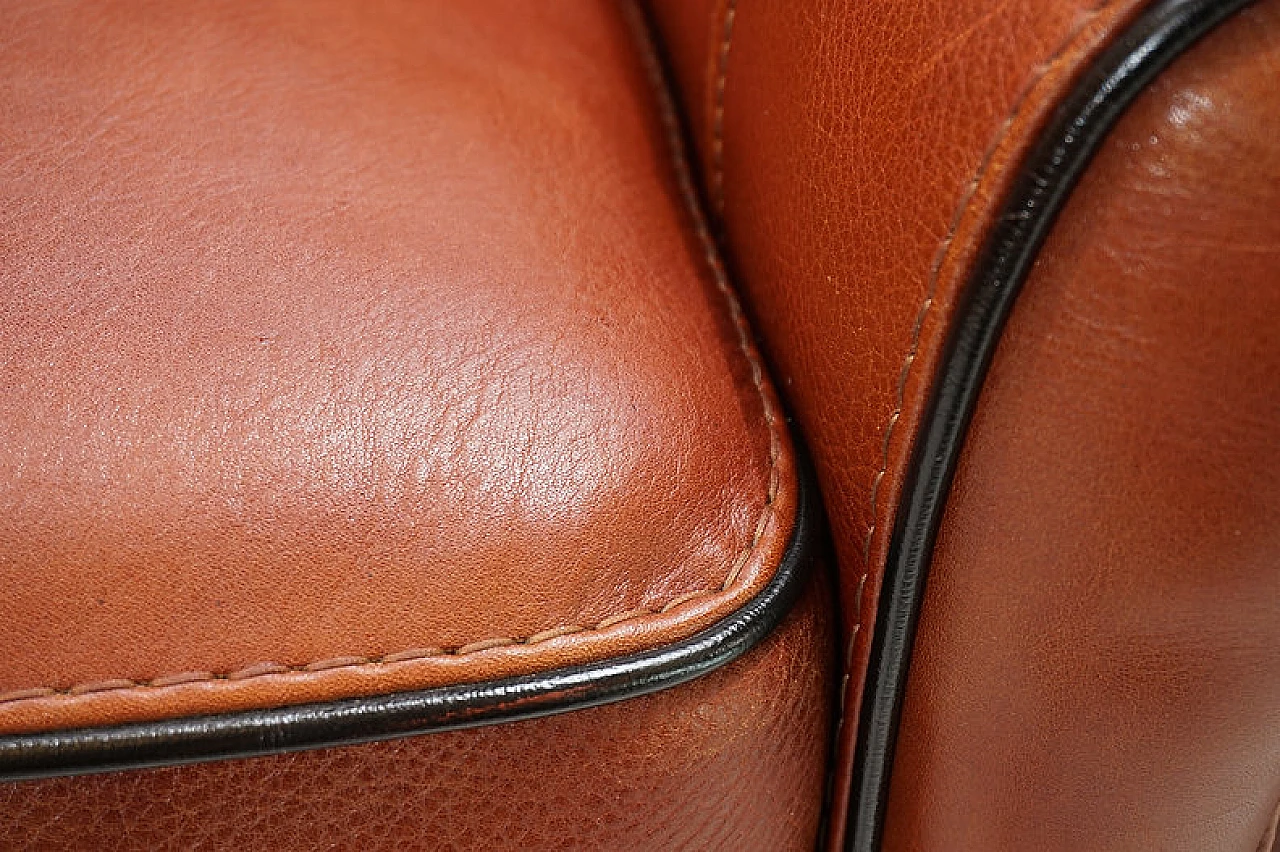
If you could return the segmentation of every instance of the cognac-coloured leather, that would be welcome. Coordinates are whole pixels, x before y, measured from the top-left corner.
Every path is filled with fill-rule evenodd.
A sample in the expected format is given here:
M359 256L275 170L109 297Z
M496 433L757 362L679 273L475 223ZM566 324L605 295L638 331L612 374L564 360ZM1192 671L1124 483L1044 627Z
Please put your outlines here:
M614 4L325 0L266 4L220 0L208 3L5 3L0 10L0 365L0 734L334 699L532 672L662 645L688 636L735 609L767 583L788 543L796 505L792 453L768 383L674 167L670 125L632 29Z
M812 852L817 835L831 712L835 647L827 578L816 571L806 593L784 623L746 656L715 673L662 693L544 719L367 745L193 766L0 785L0 849L21 850L242 850L246 852L304 850L535 852L555 850L663 852Z
M1280 1L1266 0L1228 20L1153 82L1108 137L1066 206L1016 304L980 399L951 493L929 576L893 769L885 852L1056 850L1268 851L1280 792L1280 377L1280 88Z
M675 0L651 0L706 168L704 183L713 210L720 210L728 261L769 354L779 388L791 404L814 457L838 553L848 683L843 718L857 719L884 561L913 440L956 298L1023 154L1076 76L1144 4L1139 0L1033 0L1008 5L982 0L877 0L857 3L712 0L686 5ZM834 801L847 800L856 726L844 723ZM831 845L841 846L844 828L844 807L834 808Z
M737 11L736 0L648 0L647 7L653 22L660 29L662 53L683 108L686 128L704 180L704 195L711 207L711 214L718 217L722 204L724 94Z

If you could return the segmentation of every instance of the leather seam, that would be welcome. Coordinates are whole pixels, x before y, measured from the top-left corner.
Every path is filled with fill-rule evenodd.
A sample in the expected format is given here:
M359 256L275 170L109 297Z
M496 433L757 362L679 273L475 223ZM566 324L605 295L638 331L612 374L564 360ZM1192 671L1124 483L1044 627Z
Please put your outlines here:
M769 464L766 498L748 553L755 547L772 509L780 483L777 464L782 452L783 442L779 427L779 415L765 385L764 367L752 341L752 336L743 307L729 283L725 266L700 205L673 97L666 80L652 36L637 0L632 0L625 7L658 108L659 117L666 135L667 150L683 204L692 223L708 268L733 322L739 349L749 368L751 381L759 398L769 440L768 456ZM726 66L736 0L730 0L723 55ZM733 567L729 577L734 578L741 567Z
M847 643L844 674L841 683L838 717L833 738L838 746L848 711L848 688L855 644L865 620L863 610L865 587L870 574L872 546L875 532L880 526L877 522L879 487L888 469L892 437L903 410L907 382L918 353L923 327L936 295L942 269L965 213L1008 133L1039 82L1056 67L1081 33L1104 11L1122 4L1127 0L1102 0L1085 14L1054 51L1036 65L1015 99L1006 117L997 128L973 176L963 190L945 234L938 246L931 264L925 297L916 314L907 351L900 369L895 394L894 408L886 422L881 450L881 464L872 481L869 497L870 521L863 543L863 569L854 596L854 610L857 616Z
M376 656L326 658L300 665L285 665L272 662L258 662L227 673L196 671L169 674L144 681L119 679L80 683L66 688L36 687L0 694L0 705L61 695L74 697L107 692L137 691L163 688L198 682L239 681L272 675L312 673L372 665L402 663L435 658L464 657L492 649L517 645L537 645L563 636L603 631L612 626L650 616L664 614L689 601L722 593L737 575L735 570L721 589L694 591L677 596L660 607L641 608L610 616L591 626L570 625L544 630L523 638L495 637L452 648L418 648ZM750 551L746 550L733 564L739 570Z
M918 354L923 327L936 295L941 273L963 216L1007 135L1036 86L1061 60L1080 34L1103 12L1112 7L1121 5L1128 0L1106 0L1087 12L1054 52L1035 67L1034 72L1017 97L1009 114L1000 124L973 177L966 186L958 203L946 234L940 242L931 266L926 296L916 315L907 352L899 372L895 396L895 407L886 423L881 452L881 466L873 479L870 491L870 524L865 535L863 553L865 569L859 584L857 599L860 611L862 591L868 575L874 534L881 527L877 522L879 487L887 471L893 433L903 411L906 387L912 366Z
M724 206L724 129L725 97L729 56L736 17L737 0L727 0L721 25L721 34L716 60L716 73L712 97L712 163L711 202L717 216L722 218Z
M777 464L783 450L776 411L765 386L763 367L752 343L744 311L728 283L724 267L698 201L672 98L641 12L634 4L627 4L626 11L655 100L682 203L692 221L709 270L733 321L738 347L749 368L752 384L759 396L769 440L765 500L748 544L736 555L721 586L682 593L659 606L639 608L612 615L590 626L564 625L536 632L526 637L493 637L451 648L425 647L376 656L332 657L298 665L284 665L268 661L255 663L224 674L198 671L169 674L146 680L112 679L79 683L66 688L44 687L25 688L0 694L0 706L60 696L76 697L111 692L139 692L193 683L247 680L267 676L296 675L439 658L461 658L500 647L537 645L565 636L600 632L617 625L664 615L686 603L727 593L756 549L775 510L774 505L781 482ZM721 61L726 60L733 13L728 11Z

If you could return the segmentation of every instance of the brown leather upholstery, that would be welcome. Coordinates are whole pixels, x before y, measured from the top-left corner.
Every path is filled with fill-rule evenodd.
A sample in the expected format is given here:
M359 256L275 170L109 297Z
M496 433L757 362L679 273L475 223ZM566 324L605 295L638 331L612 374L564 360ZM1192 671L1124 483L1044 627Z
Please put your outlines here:
M537 8L505 2L221 3L7 4L0 12L0 234L0 364L0 734L199 716L543 672L669 645L736 611L774 578L795 526L798 484L786 429L697 208L655 59L614 4L584 1ZM733 666L664 693L547 719L356 747L174 768L0 785L0 848L812 849L819 829L835 651L828 586L817 571L802 604L782 629Z
M754 352L683 203L651 79L623 17L609 3L579 2L532 10L501 3L227 3L5 4L0 228L5 235L0 332L0 585L0 733L313 701L532 672L661 645L692 633L738 607L768 581L789 538L796 503L792 451Z
M704 188L713 216L718 217L723 205L723 117L728 65L733 41L733 31L737 13L736 0L647 0L655 23L660 27L665 58L681 99L688 132L705 181Z
M1155 82L1116 127L1069 202L1017 304L989 375L959 468L930 574L894 769L885 850L1212 850L1256 852L1280 801L1280 436L1280 89L1280 1L1266 0L1223 25Z
M1146 4L1144 0L810 3L650 0L694 145L692 167L679 154L677 119L626 4L411 0L214 3L11 4L0 10L0 276L0 457L0 736L259 708L493 680L667 647L741 609L776 576L795 524L799 483L784 423L711 235L725 246L784 390L813 447L837 550L842 622L840 707L829 707L834 637L821 576L782 630L733 667L656 695L537 721L293 755L0 786L0 847L812 849L823 799L833 802L826 844L841 848L859 708L890 531L959 296L1027 153L1066 91ZM1275 272L1278 240L1280 0L1265 0L1163 76L1109 141L1054 232L1001 346L960 472L934 564L894 778L885 849L1219 848L1266 852L1280 813L1280 599L1275 568L1280 498ZM693 168L712 211L709 227L696 207ZM829 722L837 726L838 755L824 762Z
M813 452L837 548L847 655L844 718L857 716L888 540L910 452L954 301L1019 161L1075 76L1143 4L1137 0L1038 0L1022 3L880 0L871 3L765 2L649 0L660 25L706 167L705 185L713 207L721 210L729 260L786 394ZM846 798L855 726L844 724L836 801ZM833 812L833 844L843 837L843 812Z
M723 192L724 224L732 264L813 449L830 508L847 598L854 601L865 567L882 563L887 529L921 396L915 374L928 375L938 335L917 332L918 324L938 325L921 307L932 293L931 312L944 315L957 279L1010 172L1009 166L1084 60L1131 15L1137 2L1039 2L991 10L986 2L809 3L799 15L794 3L720 1L719 22L707 25L704 5L652 0L691 118L694 138L715 151L707 179L712 197Z
M0 785L0 848L7 850L174 850L205 849L318 850L590 850L741 850L809 852L814 849L827 748L827 725L834 641L826 583L816 578L788 621L747 656L714 674L661 694L545 719L370 745L159 770Z

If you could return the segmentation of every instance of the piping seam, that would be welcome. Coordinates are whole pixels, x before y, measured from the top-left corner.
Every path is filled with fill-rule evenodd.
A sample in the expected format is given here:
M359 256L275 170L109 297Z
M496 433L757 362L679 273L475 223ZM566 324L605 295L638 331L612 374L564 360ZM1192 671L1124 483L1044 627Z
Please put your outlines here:
M892 436L903 412L906 386L912 365L918 355L923 326L937 292L941 269L947 257L964 214L978 187L985 176L1007 134L1036 86L1060 61L1082 31L1103 12L1128 0L1108 0L1092 8L1070 32L1053 54L1039 63L1015 100L1010 112L998 128L974 176L967 184L956 208L946 234L940 242L931 266L926 294L914 321L909 347L899 373L895 394L895 406L886 424L881 451L881 466L873 479L870 491L870 524L865 535L863 551L865 571L859 585L857 601L860 613L862 587L869 572L872 545L875 532L881 527L877 522L879 489L888 467Z
M940 242L931 265L925 297L915 317L908 349L899 372L893 411L886 422L881 450L881 466L873 478L869 496L870 522L863 542L863 568L854 597L855 622L851 629L846 652L846 666L841 685L837 722L833 738L837 750L848 713L848 690L855 644L865 620L863 609L865 587L870 573L872 545L877 526L879 488L888 468L892 436L903 412L906 386L912 366L917 357L924 323L936 295L942 269L964 215L976 191L1027 100L1041 80L1059 63L1076 39L1101 13L1121 4L1127 0L1104 0L1090 9L1049 56L1039 62L1015 99L1009 113L997 128L973 176L961 194L946 233ZM833 761L829 784L834 787L835 775Z

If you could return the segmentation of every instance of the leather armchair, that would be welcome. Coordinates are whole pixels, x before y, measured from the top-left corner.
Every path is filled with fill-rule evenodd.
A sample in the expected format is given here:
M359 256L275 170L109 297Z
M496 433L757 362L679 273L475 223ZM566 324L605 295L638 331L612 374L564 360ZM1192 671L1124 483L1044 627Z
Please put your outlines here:
M1016 3L670 0L528 4L496 1L17 2L0 13L0 849L843 850L1273 850L1280 806L1280 5L1279 0L1026 0Z

